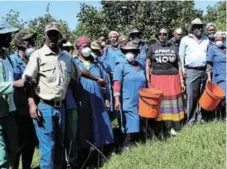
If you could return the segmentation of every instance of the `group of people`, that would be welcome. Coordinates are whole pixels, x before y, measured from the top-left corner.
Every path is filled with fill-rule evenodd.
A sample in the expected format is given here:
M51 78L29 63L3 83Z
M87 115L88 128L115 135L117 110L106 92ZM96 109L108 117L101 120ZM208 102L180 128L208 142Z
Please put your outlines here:
M59 23L51 22L45 26L44 37L45 41L42 48L36 50L35 43L36 33L32 33L27 30L19 30L8 24L6 20L0 20L0 168L8 169L11 165L12 169L18 169L21 156L22 168L27 169L31 168L32 157L37 143L40 151L40 169L61 169L65 167L77 168L85 163L93 148L102 154L103 150L116 146L116 135L112 126L112 120L117 118L120 134L120 141L117 142L124 152L130 150L130 146L141 137L142 130L145 125L138 112L139 96L138 91L143 88L153 88L161 90L163 94L159 114L156 120L157 125L160 121L168 133L175 137L184 123L191 127L198 121L202 123L213 119L213 112L207 112L198 106L198 101L206 84L211 82L217 84L226 92L226 35L217 31L215 24L209 23L204 29L204 23L197 17L191 22L188 34L184 36L182 28L177 28L171 33L167 27L160 28L156 33L157 42L150 45L146 44L141 38L142 33L137 29L131 29L129 36L121 35L115 31L111 31L108 35L108 44L104 35L91 42L87 36L78 37L73 45L64 38ZM9 56L6 49L10 47L13 32L14 34L13 41L16 51ZM223 117L225 113L225 99L220 106ZM183 97L186 92L187 105ZM75 47L77 52L75 57L73 52ZM206 32L206 37L202 32Z

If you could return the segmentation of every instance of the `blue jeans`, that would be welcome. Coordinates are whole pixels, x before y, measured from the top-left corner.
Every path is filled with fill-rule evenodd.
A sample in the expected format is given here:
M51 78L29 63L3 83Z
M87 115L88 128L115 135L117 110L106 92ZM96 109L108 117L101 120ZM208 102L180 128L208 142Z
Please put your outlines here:
M41 115L41 119L42 120L38 121L34 119L33 121L38 139L39 140L40 158L40 165L41 169L61 169L63 165L64 147L63 141L64 137L64 131L65 115L64 104L60 107L53 107L47 104L40 102L38 105L39 110Z

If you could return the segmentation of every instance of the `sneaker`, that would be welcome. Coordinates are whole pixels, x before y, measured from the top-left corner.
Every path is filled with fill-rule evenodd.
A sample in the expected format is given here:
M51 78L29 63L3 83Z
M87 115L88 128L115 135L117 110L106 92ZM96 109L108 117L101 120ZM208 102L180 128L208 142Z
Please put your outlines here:
M177 136L178 134L173 128L170 130L170 134L173 136Z

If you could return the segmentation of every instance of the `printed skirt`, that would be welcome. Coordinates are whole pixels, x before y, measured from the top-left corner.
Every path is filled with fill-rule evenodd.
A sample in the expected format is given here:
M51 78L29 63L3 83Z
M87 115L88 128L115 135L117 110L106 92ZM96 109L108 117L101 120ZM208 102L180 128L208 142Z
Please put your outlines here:
M177 122L182 120L183 118L184 120L184 107L182 95L180 82L180 78L178 74L174 75L156 75L152 74L151 77L151 86L162 91L163 93L163 97L161 103L159 116L157 120L160 121L173 121Z

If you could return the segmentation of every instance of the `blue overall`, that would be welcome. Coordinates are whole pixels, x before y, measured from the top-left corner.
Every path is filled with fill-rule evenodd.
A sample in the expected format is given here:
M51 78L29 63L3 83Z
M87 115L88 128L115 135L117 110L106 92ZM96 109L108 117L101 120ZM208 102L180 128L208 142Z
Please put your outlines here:
M107 46L105 50L104 49L104 53L103 56L99 57L98 56L98 61L102 63L103 66L106 71L106 72L111 73L115 72L114 71L115 66L121 62L121 61L125 61L125 59L124 55L119 48L115 48L111 46Z
M110 119L105 105L104 98L104 93L103 91L96 81L82 77L80 79L81 86L79 102L79 136L81 147L88 147L89 144L86 143L86 140L90 141L96 146L101 146L105 144L109 144L114 142L113 133ZM104 71L100 65L96 62L91 63L88 67L81 61L77 58L73 59L81 69L87 70L93 75L98 77L103 78Z
M226 50L225 48L225 52L218 48L214 45L213 44L210 48L209 46L207 57L207 62L211 62L213 65L213 71L212 82L219 85L225 92L226 95Z
M146 56L148 55L146 55L148 48L149 47L145 44L139 44L139 48L140 50L139 54L136 59L145 69L146 61Z
M139 93L138 94L139 89L144 88L146 87L146 83L145 72L141 65L139 63L139 68L138 70L133 66L127 62L125 62L118 65L117 65L114 72L113 81L120 81L121 83L121 92L122 112L122 126L121 128L123 133L132 133L139 132L140 130L140 119L138 113Z
M36 140L36 136L34 126L31 118L29 114L29 107L26 94L24 88L15 88L14 93L14 100L16 107L17 110L14 114L14 118L16 122L18 133L18 139L17 137L18 142L19 150L17 153L16 161L13 167L14 168L18 168L19 166L20 157L22 157L22 168L30 168L31 162L32 164L32 159L35 148ZM26 64L25 60L21 59L17 50L16 52L10 56L13 65L14 79L14 80L18 80L21 79L25 69L26 65Z

